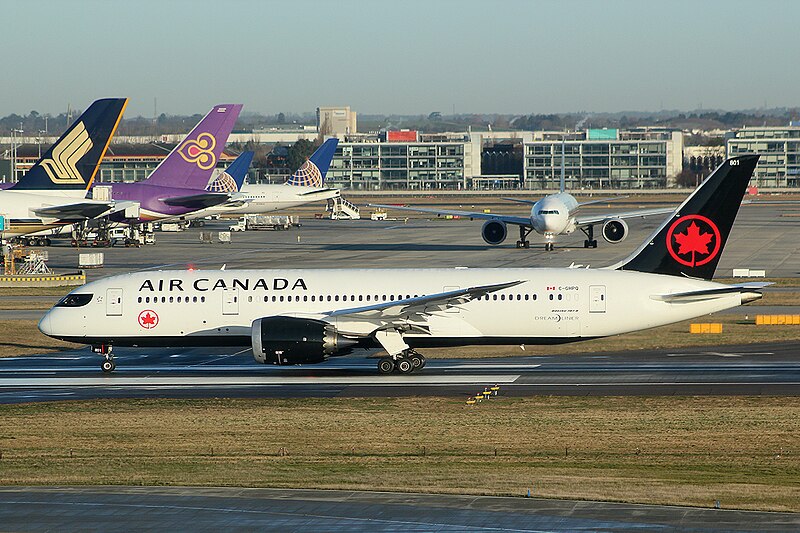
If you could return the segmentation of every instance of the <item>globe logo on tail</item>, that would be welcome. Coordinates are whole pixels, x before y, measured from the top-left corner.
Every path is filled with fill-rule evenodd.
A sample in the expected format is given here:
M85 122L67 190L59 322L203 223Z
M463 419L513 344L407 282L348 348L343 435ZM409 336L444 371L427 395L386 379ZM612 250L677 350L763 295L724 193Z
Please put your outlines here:
M323 180L322 175L318 167L311 160L306 160L304 164L290 177L287 183L294 186L306 186L319 188L323 186Z
M701 215L687 215L676 220L670 227L667 233L666 240L667 249L671 256L680 264L694 268L707 264L719 254L721 243L721 238L719 230L715 223L708 218Z
M214 167L216 163L216 157L213 151L216 146L216 141L213 135L204 132L198 135L197 139L189 139L179 148L178 152L185 161L196 164L201 170L208 170Z

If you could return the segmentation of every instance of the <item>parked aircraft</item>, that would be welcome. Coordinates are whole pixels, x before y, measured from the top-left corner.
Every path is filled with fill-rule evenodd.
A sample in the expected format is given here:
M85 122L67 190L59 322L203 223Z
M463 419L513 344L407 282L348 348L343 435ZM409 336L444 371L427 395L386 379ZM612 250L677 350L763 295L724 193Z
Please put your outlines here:
M117 207L112 201L98 201L85 198L87 191L92 184L100 163L119 124L128 102L124 97L96 100L44 154L39 160L18 182L0 192L0 213L5 219L5 226L2 232L3 238L22 236L93 218L114 211Z
M379 371L407 373L424 366L425 360L415 349L427 346L457 346L473 344L554 344L597 338L661 326L733 307L761 298L762 283L726 285L711 281L758 158L755 154L729 158L666 219L628 258L606 268L378 269L177 270L139 272L105 278L77 288L55 305L41 320L38 328L46 335L71 342L86 343L103 356L102 370L113 371L112 346L178 346L251 345L256 362L284 365L320 363L332 356L344 355L358 348L382 348L389 354L378 362Z
M231 214L263 214L307 204L341 197L340 189L324 187L324 181L339 140L332 138L324 142L298 170L294 172L284 184L246 184L242 186L240 192L232 196L229 202L208 208L194 214L193 217L201 217L210 215Z
M214 169L243 106L239 104L216 105L144 181L130 183L97 183L92 194L97 197L98 186L110 191L110 199L117 201L127 201L139 203L140 209L139 216L133 219L122 216L110 217L115 221L122 221L131 223L181 217L210 206L227 202L234 193L230 191L210 191L205 189L211 179Z

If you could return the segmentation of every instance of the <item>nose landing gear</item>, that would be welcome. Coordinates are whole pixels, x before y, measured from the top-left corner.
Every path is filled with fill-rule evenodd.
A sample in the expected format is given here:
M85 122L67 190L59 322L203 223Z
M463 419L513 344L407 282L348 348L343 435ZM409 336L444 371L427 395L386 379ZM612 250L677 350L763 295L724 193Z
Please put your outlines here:
M92 352L102 355L104 359L100 366L101 366L101 370L105 373L109 373L115 370L116 366L113 357L112 351L113 347L110 345L102 345L98 346L92 346Z

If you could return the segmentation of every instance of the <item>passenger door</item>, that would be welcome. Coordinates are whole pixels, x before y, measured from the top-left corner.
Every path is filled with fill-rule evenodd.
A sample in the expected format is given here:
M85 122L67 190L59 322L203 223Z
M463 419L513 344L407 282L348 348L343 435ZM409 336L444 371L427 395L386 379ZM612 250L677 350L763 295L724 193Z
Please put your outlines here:
M238 315L239 313L238 288L227 288L223 290L222 315Z
M123 312L122 304L123 288L108 288L106 295L106 316L122 316Z
M589 313L606 313L606 287L601 285L593 285L589 287Z

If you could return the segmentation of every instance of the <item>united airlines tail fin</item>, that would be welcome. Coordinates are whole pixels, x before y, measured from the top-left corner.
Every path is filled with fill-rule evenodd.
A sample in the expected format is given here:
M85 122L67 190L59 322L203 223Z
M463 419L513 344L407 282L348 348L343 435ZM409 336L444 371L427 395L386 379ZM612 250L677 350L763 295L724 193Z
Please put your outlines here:
M11 189L18 190L50 190L57 189L86 190L90 187L104 155L121 119L128 102L127 97L96 100L89 107L45 153L42 157Z
M154 185L183 188L202 189L206 187L242 108L242 104L226 104L215 106L184 139L158 166L144 182Z
M287 180L286 184L294 186L323 187L325 178L338 144L338 138L331 138L324 142L298 170Z
M240 191L255 153L251 151L246 151L241 154L230 164L226 170L215 178L206 186L205 190L211 192L223 192L231 193Z
M759 158L757 154L731 157L718 167L670 216L637 250L626 259L610 268L697 278L710 280L713 276L749 182Z

